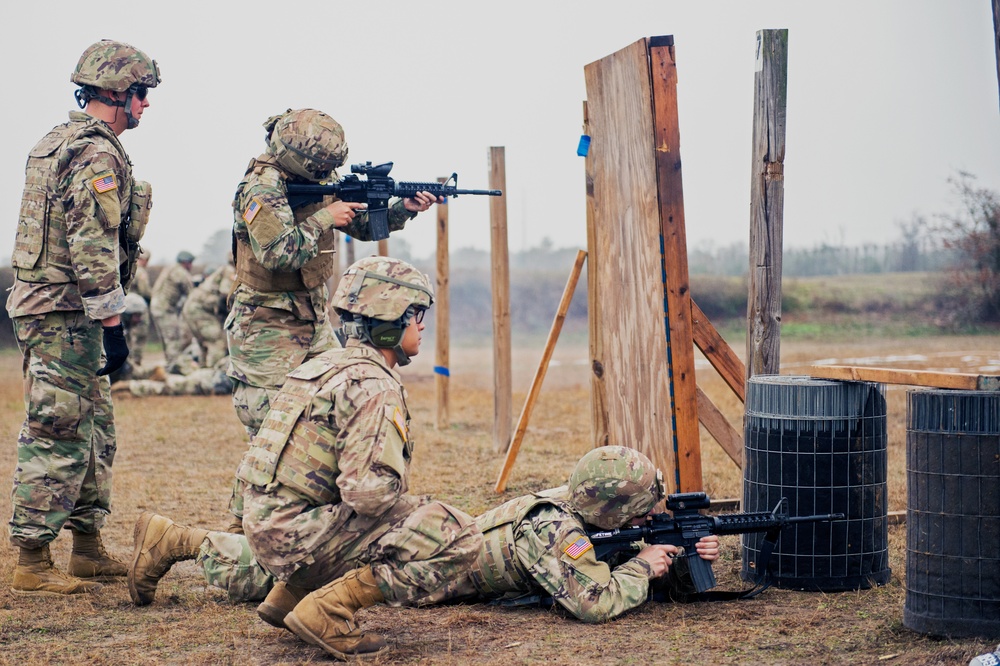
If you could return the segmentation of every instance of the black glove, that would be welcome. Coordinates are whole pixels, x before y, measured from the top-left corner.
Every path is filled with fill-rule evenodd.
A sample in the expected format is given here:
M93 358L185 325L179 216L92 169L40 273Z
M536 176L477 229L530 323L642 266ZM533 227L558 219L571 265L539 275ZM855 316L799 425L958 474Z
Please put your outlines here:
M98 376L104 376L116 371L124 364L129 354L123 326L121 323L115 326L107 326L103 327L103 345L106 356L106 364L97 373Z

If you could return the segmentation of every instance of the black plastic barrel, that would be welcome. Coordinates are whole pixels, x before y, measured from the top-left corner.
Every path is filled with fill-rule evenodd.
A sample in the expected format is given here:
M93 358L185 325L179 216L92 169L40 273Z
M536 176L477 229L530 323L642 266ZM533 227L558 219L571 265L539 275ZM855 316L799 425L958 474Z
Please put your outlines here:
M843 513L844 520L793 525L782 531L768 565L773 585L782 588L827 591L863 589L888 583L891 572L888 564L886 410L883 385L869 382L843 382L788 375L763 375L750 378L747 386L745 423L744 512L770 511L785 497L790 516ZM758 556L765 538L761 533L743 535L741 578L755 581Z
M950 636L979 636L1000 640L1000 392L937 390L910 390L907 395L907 441L906 450L908 494L907 519L906 589L903 622L907 628L924 634Z

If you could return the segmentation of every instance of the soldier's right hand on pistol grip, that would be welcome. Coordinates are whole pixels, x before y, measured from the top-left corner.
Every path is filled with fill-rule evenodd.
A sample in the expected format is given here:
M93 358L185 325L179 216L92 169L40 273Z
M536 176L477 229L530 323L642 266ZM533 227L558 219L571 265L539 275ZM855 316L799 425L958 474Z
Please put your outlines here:
M355 202L336 201L325 208L333 217L333 226L338 228L348 225L354 218L357 211L363 212L367 204Z
M108 375L121 368L129 354L129 351L122 323L114 326L103 326L103 345L106 356L106 363L97 373L98 376Z
M655 578L662 576L667 572L672 562L672 558L679 554L679 549L673 545L667 544L665 545L652 545L644 548L635 556L651 565L652 571L652 577Z

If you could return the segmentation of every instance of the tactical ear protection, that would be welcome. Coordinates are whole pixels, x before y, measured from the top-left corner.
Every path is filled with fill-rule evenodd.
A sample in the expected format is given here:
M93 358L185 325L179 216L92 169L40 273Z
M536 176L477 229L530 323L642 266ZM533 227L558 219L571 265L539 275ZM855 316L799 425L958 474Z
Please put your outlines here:
M401 325L401 320L389 322L378 320L370 320L369 324L368 337L373 345L380 348L393 348L400 344L405 332L406 327Z

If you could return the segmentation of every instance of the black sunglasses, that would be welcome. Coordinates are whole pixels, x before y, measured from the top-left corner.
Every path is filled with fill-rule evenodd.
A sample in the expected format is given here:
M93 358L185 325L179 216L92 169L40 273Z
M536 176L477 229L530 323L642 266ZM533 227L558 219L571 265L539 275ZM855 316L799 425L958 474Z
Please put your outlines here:
M147 97L149 89L148 86L142 85L132 85L131 90L135 96L141 101L145 101Z

